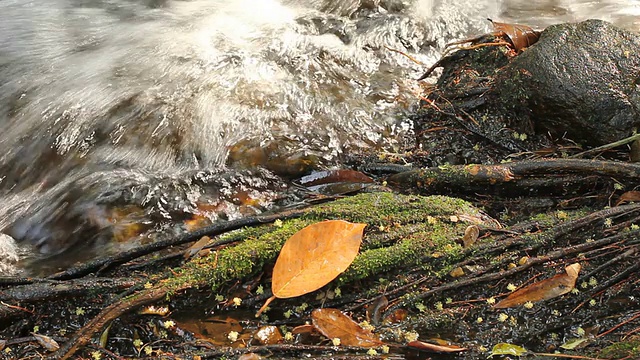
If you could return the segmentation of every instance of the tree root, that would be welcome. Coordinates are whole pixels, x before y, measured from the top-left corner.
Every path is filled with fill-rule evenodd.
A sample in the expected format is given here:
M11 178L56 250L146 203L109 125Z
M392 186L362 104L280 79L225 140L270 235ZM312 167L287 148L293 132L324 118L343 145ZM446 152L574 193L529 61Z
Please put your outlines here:
M488 188L508 190L503 192L503 195L522 196L522 191L537 190L521 185L531 178L537 178L540 182L538 189L546 184L553 188L563 183L557 179L578 175L584 178L595 176L607 178L613 177L620 181L628 181L636 183L640 181L640 165L611 161L572 159L547 159L522 161L511 163L491 165L466 165L446 166L408 171L390 176L387 184L400 190L431 194L455 190L459 191L474 192L482 190L485 194ZM557 190L562 191L572 190L563 188Z
M282 220L294 218L301 216L304 212L300 210L291 210L286 212L270 215L255 216L214 224L182 236L137 247L117 254L113 256L98 259L64 271L48 276L48 279L57 280L63 280L77 278L95 272L101 272L111 267L160 250L170 247L180 245L199 240L202 236L214 236L245 227L255 226L272 222L279 219Z

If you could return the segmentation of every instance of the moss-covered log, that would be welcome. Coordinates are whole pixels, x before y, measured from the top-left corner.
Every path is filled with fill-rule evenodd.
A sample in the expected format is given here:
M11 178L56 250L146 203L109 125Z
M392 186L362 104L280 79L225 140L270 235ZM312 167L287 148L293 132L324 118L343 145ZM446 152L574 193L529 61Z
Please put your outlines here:
M184 332L156 329L169 319L131 313L145 305L169 305L179 327L192 321L205 319L212 310L244 321L243 334L248 340L261 324L282 325L285 332L307 321L311 310L320 307L336 307L349 310L354 318L361 320L367 315L387 320L376 322L376 331L389 344L402 344L416 335L423 339L437 335L471 348L465 358L484 358L486 348L503 341L517 343L538 352L545 352L576 336L579 328L589 328L596 320L600 327L595 333L615 329L591 341L596 351L635 327L632 321L613 329L640 307L636 298L631 298L637 276L633 254L638 248L638 229L623 230L640 217L640 206L631 205L589 214L582 212L554 212L505 229L477 208L462 200L440 196L411 196L388 193L366 193L310 208L300 218L240 230L220 236L223 247L214 247L209 255L171 266L170 271L157 263L127 274L139 280L139 285L116 297L101 291L46 302L18 302L7 292L3 294L4 304L32 310L30 314L18 309L23 319L5 318L0 337L28 336L36 325L39 333L54 337L62 330L74 332L70 338L58 338L63 344L56 356L69 357L78 352L86 356L101 349L132 357L142 350L133 345L133 338L142 338L145 345L166 338L151 350L154 355L186 352L206 357L211 346L215 346L212 357L219 356L235 343L190 342ZM303 297L276 301L267 315L278 320L242 318L242 307L253 313L269 293L257 294L256 288L269 289L269 271L286 239L305 226L326 219L339 219L368 224L359 256L346 272L324 288ZM507 285L522 286L537 278L551 277L572 262L581 262L585 276L578 280L580 292L525 308L495 311L489 303L509 293ZM301 351L321 342L321 338L297 338L279 350L291 352L299 344ZM479 241L465 249L460 241L470 223L480 228ZM20 356L29 356L34 350L27 342L9 346ZM385 309L372 303L383 293L391 304ZM278 351L278 347L250 347L242 351ZM407 318L391 323L398 311L408 313ZM67 316L44 316L54 310ZM232 298L243 299L239 310ZM210 303L216 294L222 297L220 302ZM102 345L90 345L101 336ZM79 324L83 327L75 333L73 324ZM591 301L608 306L592 307ZM32 285L23 285L22 294ZM239 354L237 348L227 354ZM613 229L620 233L609 236Z

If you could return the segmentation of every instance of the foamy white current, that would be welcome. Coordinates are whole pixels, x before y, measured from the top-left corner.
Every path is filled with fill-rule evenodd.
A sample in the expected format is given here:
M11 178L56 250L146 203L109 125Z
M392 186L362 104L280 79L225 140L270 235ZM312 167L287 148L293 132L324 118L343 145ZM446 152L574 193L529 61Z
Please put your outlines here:
M242 152L230 162L229 153L239 143L248 148L266 147L282 159L300 157L314 160L323 166L336 165L346 152L375 148L394 152L403 146L403 137L412 132L403 115L416 102L417 83L413 80L435 61L445 43L489 30L487 17L541 27L563 21L600 18L634 30L640 29L640 6L634 1L522 1L522 0L0 0L0 230L10 233L23 243L36 244L45 253L55 253L66 232L84 231L85 214L93 212L90 223L100 217L96 205L123 200L153 209L148 211L169 215L171 207L190 212L206 193L210 196L231 191L231 187L277 194L280 184L264 171L239 174L241 184L216 177L235 167ZM406 53L426 65L418 65L390 48ZM242 215L230 205L228 219ZM204 187L216 187L212 195Z

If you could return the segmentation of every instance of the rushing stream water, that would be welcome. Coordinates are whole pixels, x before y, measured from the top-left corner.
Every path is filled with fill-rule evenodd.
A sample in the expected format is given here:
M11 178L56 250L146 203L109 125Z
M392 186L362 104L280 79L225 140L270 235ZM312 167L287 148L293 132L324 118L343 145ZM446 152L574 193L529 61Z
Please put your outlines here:
M557 22L601 18L633 30L640 29L640 7L635 0L584 1L354 0L191 0L1 0L0 9L0 229L22 243L21 252L31 270L39 256L51 256L81 244L119 243L119 248L178 232L172 221L188 219L194 214L212 221L266 211L287 186L280 176L297 176L314 167L338 165L344 154L366 149L401 150L413 130L403 116L416 102L419 85L414 81L425 69L390 48L402 51L427 65L433 63L446 42L489 31L487 17L541 27ZM12 272L8 259L15 259L15 246L1 238L0 251L5 256L0 271ZM77 258L70 255L57 255L52 270ZM92 247L75 251L91 257Z

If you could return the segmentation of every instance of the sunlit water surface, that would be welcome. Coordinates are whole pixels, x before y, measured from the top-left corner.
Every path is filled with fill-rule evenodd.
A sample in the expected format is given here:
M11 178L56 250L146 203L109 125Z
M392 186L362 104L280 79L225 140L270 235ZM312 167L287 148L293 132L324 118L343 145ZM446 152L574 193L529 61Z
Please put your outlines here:
M186 230L173 225L177 220L214 221L267 211L288 186L279 175L294 177L312 168L336 166L347 153L373 149L396 152L411 138L411 125L403 115L415 107L418 84L414 81L426 68L392 49L398 50L427 65L436 61L443 46L452 40L490 31L486 17L540 27L559 22L601 18L633 30L640 29L640 6L633 0L585 1L323 0L207 0L110 0L2 0L0 8L0 228L20 241L25 266L38 273L36 260L88 242L100 244L99 249L123 248ZM5 259L0 271L11 273L15 249L3 238ZM70 255L57 255L53 269L77 259ZM76 255L92 253L96 247L76 251Z

